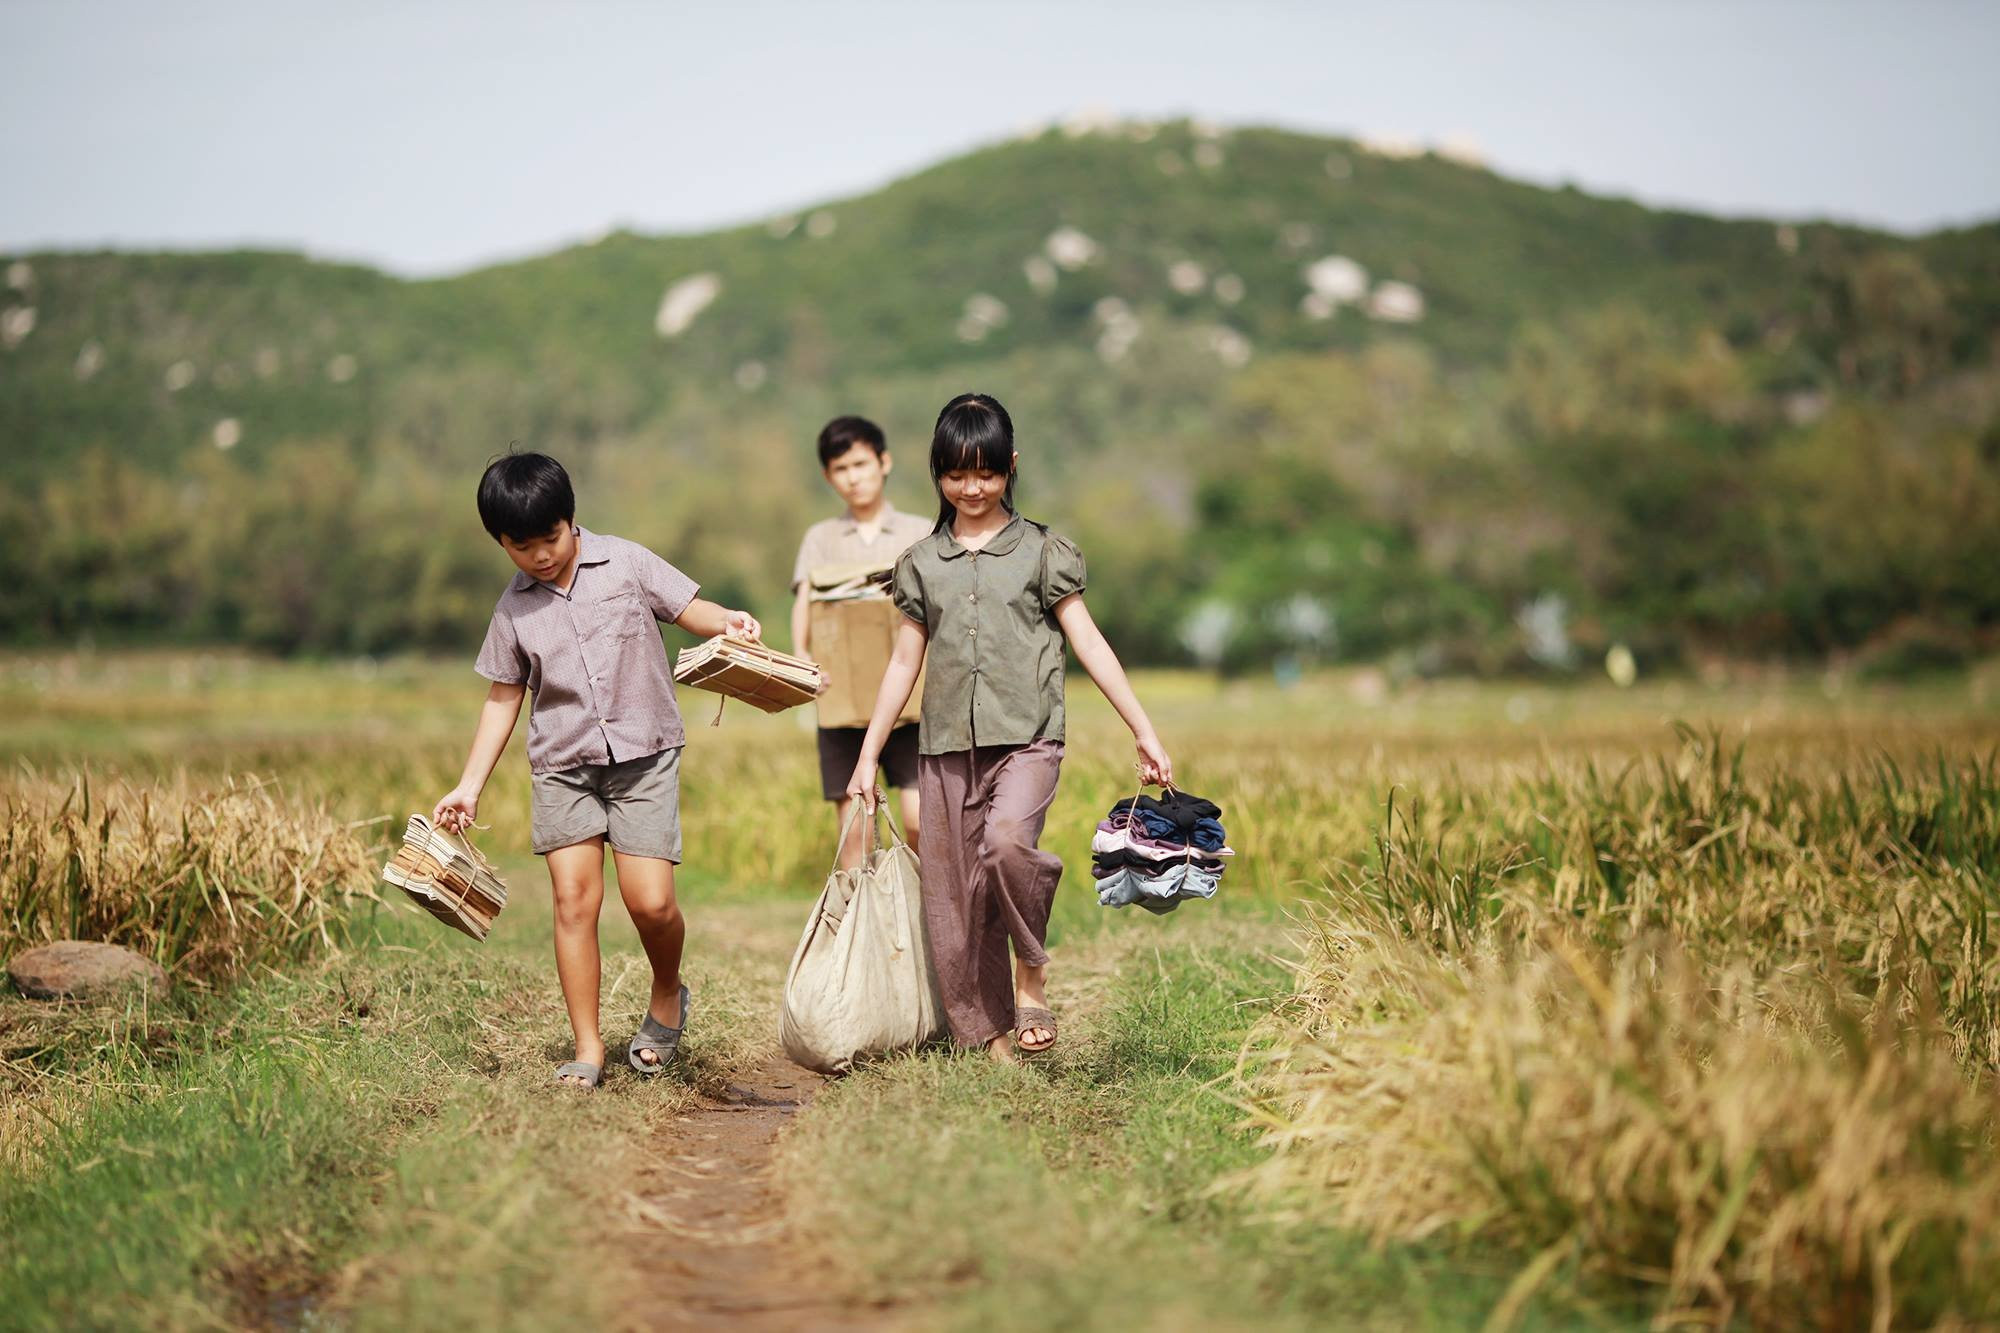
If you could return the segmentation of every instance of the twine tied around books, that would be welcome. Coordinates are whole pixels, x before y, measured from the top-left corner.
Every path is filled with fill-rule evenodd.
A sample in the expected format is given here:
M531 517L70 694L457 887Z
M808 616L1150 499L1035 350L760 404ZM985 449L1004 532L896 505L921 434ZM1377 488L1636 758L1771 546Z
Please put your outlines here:
M675 683L707 689L723 696L709 726L719 726L728 697L740 698L767 712L777 712L812 699L821 674L814 664L779 652L758 641L715 636L696 647L681 651L674 672Z
M452 829L432 820L431 827L452 838L465 850L469 857L480 869L497 878L497 870L470 839L463 829ZM425 882L434 889L441 889L452 895L461 911L468 911L468 896L465 888L453 890L449 884L440 882L437 872L443 868L432 861L434 868L425 871ZM489 830L491 826L474 822L464 827L484 831Z

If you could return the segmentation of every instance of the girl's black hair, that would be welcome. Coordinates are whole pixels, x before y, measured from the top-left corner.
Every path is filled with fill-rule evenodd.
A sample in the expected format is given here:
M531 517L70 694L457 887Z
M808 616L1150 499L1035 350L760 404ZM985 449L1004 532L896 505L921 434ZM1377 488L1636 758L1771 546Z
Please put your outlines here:
M575 504L571 482L560 462L538 453L513 453L496 459L487 466L478 486L477 503L483 525L496 542L504 536L520 544L542 536L574 518Z
M941 411L934 428L929 466L941 507L935 531L947 529L956 519L956 509L943 498L941 477L951 471L987 471L1004 474L1007 479L1002 501L1009 514L1015 513L1014 492L1016 482L1013 427L1007 411L994 397L979 393L964 393L950 400Z

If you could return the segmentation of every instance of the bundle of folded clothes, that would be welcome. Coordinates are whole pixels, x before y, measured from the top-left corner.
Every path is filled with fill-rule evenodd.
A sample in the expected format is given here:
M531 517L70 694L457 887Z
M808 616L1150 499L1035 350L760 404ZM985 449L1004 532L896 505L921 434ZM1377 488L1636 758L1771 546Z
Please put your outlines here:
M1115 907L1136 904L1159 915L1175 910L1182 900L1213 898L1233 849L1227 845L1219 805L1200 797L1168 788L1159 799L1144 795L1117 801L1092 838L1093 870L1100 905Z

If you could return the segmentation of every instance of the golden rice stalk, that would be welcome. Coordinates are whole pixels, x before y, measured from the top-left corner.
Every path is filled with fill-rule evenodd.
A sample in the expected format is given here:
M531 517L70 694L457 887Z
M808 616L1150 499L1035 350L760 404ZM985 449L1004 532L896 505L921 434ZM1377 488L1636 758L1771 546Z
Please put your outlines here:
M1252 1176L1274 1208L1391 1240L1474 1237L1540 1256L1536 1280L1548 1280L1562 1262L1658 1287L1663 1318L1746 1316L1760 1327L1878 1327L2000 1319L2000 1105L1956 1060L1947 1036L1802 969L1704 963L1659 933L1610 949L1548 918L1526 943L1489 938L1449 956L1408 937L1388 916L1357 911L1313 916L1289 1039L1281 1042L1255 1087L1272 1155Z
M350 902L372 895L374 857L357 832L320 805L289 801L273 781L231 776L197 781L184 774L157 780L39 772L25 767L0 779L6 826L0 833L0 956L55 939L80 938L121 944L153 958L182 979L205 981L230 974L265 958L294 957L333 945Z

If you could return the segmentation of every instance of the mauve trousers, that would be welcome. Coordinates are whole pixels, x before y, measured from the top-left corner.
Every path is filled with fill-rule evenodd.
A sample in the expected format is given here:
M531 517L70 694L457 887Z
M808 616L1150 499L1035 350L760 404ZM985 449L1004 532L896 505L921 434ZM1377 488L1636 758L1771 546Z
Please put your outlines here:
M1015 990L1008 941L1021 961L1033 967L1047 963L1046 928L1063 867L1061 858L1036 846L1056 789L1063 744L1046 738L1020 746L989 746L920 758L918 787L921 804L921 880L924 915L946 1015L955 1042L976 1047L1014 1028Z

